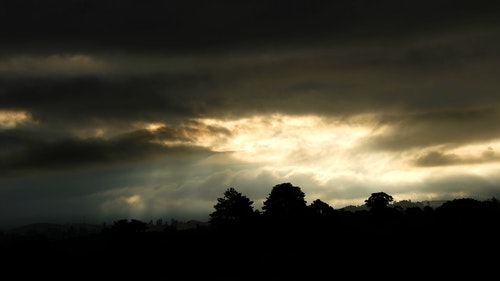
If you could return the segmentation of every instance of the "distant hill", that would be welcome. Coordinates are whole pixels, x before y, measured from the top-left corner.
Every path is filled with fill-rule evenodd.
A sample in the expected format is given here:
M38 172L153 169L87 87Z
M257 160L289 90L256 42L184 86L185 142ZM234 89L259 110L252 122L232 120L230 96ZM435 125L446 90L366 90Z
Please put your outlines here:
M428 206L434 209L440 206L444 203L448 201L449 200L430 200L417 202L413 202L409 200L403 200L401 201L393 202L393 203L389 205L393 207L398 206L404 209L415 207L423 208L427 206ZM359 205L357 206L351 205L341 208L338 210L354 212L359 211L368 210L368 207L365 205Z
M102 231L103 227L102 225L98 225L81 223L68 224L46 223L34 223L17 227L10 230L6 231L6 233L14 235L40 235L49 237L54 238L64 238L77 236L86 235L94 233L98 233Z
M49 237L52 239L62 239L72 237L83 236L102 232L104 228L112 226L110 225L101 224L71 223L62 224L52 223L33 223L31 224L24 225L5 231L5 234L25 236L40 236ZM163 231L168 226L173 226L177 230L193 229L199 227L207 226L209 222L205 222L194 220L190 220L188 221L174 221L168 224L147 224L147 231Z
M39 235L54 238L65 238L85 235L99 233L106 227L111 225L99 224L77 223L56 224L58 223L34 223L32 224L28 224L5 231L6 234L23 235L30 235L28 236ZM181 230L192 229L209 225L210 223L196 220L181 221L173 220L172 222L160 224L148 224L147 231L163 231L168 226L175 227L176 230ZM433 209L440 206L448 200L433 200L429 201L413 202L409 200L403 200L401 201L393 202L390 206L399 206L404 209L415 207L424 208L425 206L429 206ZM337 210L354 212L359 211L368 210L367 205L350 205Z

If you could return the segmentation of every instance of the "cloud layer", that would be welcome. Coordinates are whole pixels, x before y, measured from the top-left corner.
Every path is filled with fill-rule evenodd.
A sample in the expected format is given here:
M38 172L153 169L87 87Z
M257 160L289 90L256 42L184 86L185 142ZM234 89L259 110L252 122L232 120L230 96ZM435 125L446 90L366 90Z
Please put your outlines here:
M309 203L318 198L336 208L351 204L361 204L372 192L385 191L399 200L449 199L469 196L481 199L500 195L497 177L499 170L500 122L497 74L500 70L499 4L480 1L421 1L408 3L399 1L150 1L57 1L45 2L25 0L1 3L0 24L12 27L2 33L4 43L0 48L0 171L1 224L14 224L19 221L86 218L101 220L132 216L149 219L176 217L180 219L206 219L225 188L232 186L251 198L258 207L276 183L289 182L302 187Z

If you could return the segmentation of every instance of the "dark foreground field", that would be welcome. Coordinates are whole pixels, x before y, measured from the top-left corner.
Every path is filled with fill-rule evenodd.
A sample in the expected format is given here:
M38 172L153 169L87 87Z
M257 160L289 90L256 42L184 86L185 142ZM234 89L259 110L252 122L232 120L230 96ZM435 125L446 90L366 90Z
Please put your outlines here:
M42 235L2 235L2 272L20 279L46 278L67 280L97 278L152 280L309 280L322 278L326 280L347 279L385 278L406 280L421 279L429 280L447 278L472 278L482 280L498 275L499 243L498 216L469 215L443 216L429 215L378 217L366 213L337 215L333 217L304 221L260 221L242 225L221 227L205 226L182 230L165 227L162 231L150 231L146 228L105 228L99 232L83 235L53 238Z

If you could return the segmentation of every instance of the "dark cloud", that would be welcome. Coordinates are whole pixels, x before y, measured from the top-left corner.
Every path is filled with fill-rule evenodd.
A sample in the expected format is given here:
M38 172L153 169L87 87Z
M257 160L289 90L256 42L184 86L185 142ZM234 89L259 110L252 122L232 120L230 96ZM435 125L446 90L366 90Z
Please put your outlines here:
M445 154L441 152L436 151L432 151L422 156L415 160L415 164L418 166L442 166L458 164L462 162L460 158L455 154Z
M38 47L53 48L89 49L112 48L119 47L130 51L144 50L185 52L196 50L224 48L228 46L240 47L245 45L258 46L263 44L271 46L278 41L284 44L307 42L313 40L326 40L339 41L359 36L395 36L438 27L479 22L490 22L498 20L494 15L499 5L491 1L451 1L447 0L408 2L403 3L393 0L375 1L325 1L321 0L305 1L300 0L288 1L201 1L197 0L163 1L87 1L83 0L42 2L31 0L4 1L1 8L0 25L12 27L2 34L6 44L4 48L26 47L31 43L37 43Z
M497 187L490 170L483 170L480 177L445 173L439 178L427 174L428 184L402 181L397 160L403 153L415 167L444 167L488 163L499 160L493 150L471 156L459 154L452 149L499 139L500 107L498 77L500 63L500 4L492 1L376 1L358 0L325 1L321 0L209 1L182 0L166 1L19 0L0 2L0 19L2 42L0 49L0 196L1 221L8 219L61 216L61 210L74 217L88 215L97 218L116 216L161 217L166 210L172 215L205 217L226 186L235 186L260 205L274 184L290 181L308 191L308 203L317 198L327 202L351 202L366 199L373 190L383 190L395 195L417 194L421 199L433 193L450 200L456 194L496 194ZM353 164L340 171L323 170L327 186L317 183L313 171L299 171L302 158L294 157L296 168L279 167L259 162L261 154L247 162L240 160L234 154L210 151L211 142L227 141L238 134L238 128L205 123L202 118L212 118L219 122L277 113L285 115L313 115L355 126L374 127L357 148L348 148ZM370 172L370 159L378 159L392 171L382 170L375 176ZM131 196L137 196L137 206L126 201ZM305 154L298 148L286 157ZM203 137L211 137L206 146Z
M459 165L478 164L492 162L496 162L500 161L500 156L496 155L492 148L487 148L489 149L483 151L480 155L474 156L462 156L452 153L447 153L439 151L431 151L415 159L414 163L416 166L425 167L442 166Z
M231 117L280 112L291 114L351 115L376 112L425 112L431 110L442 110L499 105L495 72L499 71L498 24L487 26L473 26L463 29L451 26L444 30L434 30L385 40L361 37L361 41L350 41L344 44L328 41L306 44L277 44L270 48L233 48L227 46L226 52L198 52L185 55L160 54L153 52L119 52L121 46L116 46L116 55L98 51L80 54L74 50L68 53L54 48L49 56L34 55L6 58L0 62L2 108L28 110L38 121L65 126L91 126L103 121L115 122L116 127L134 121L161 121L176 122L180 119L204 117Z
M117 136L110 139L98 138L88 138L84 139L68 138L49 140L38 140L35 135L12 130L0 132L1 147L0 154L1 160L0 171L4 174L15 174L27 171L61 170L87 167L126 164L132 162L150 160L163 157L182 158L191 155L208 155L212 153L207 149L190 145L164 145L159 142L166 140L173 140L164 137L179 136L162 129L157 134L146 130L137 131Z
M441 175L436 175L435 177L427 179L423 184L413 187L408 187L408 189L412 189L416 192L420 192L424 194L433 194L437 195L437 198L443 200L450 200L458 198L475 198L479 200L483 200L490 199L494 197L496 198L500 195L498 181L498 174L495 173L486 177L471 173L444 173Z
M1 97L3 101L3 108L22 109L28 110L32 114L33 118L43 123L47 122L62 123L69 122L77 123L99 120L145 121L170 116L196 116L196 92L190 96L185 94L185 90L177 88L188 81L182 77L142 78L125 78L114 80L103 80L96 77L82 77L70 79L17 79L5 81Z
M495 107L494 109L454 110L436 111L423 113L392 116L386 116L379 125L380 133L366 139L360 146L366 145L369 149L397 151L401 151L414 148L426 148L440 145L451 148L470 143L476 143L494 140L500 137L499 130L499 121L500 117Z

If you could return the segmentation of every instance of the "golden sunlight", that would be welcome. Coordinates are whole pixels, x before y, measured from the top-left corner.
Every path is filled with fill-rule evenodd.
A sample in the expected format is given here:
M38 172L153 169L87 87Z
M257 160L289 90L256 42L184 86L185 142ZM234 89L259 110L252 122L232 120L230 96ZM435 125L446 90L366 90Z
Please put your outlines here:
M342 174L357 175L362 166L366 165L364 156L354 150L358 141L370 135L372 129L368 124L346 123L336 120L329 120L316 116L289 116L276 114L268 116L256 116L249 118L234 120L200 119L196 121L207 126L220 127L224 128L231 132L231 136L218 137L213 135L203 135L198 138L198 145L209 147L215 151L230 152L233 158L246 162L259 163L263 169L278 172L286 176L290 176L296 173L310 174L319 182L325 182L337 175ZM376 157L381 161L385 161L384 158Z
M152 132L158 130L158 129L163 127L166 125L162 123L147 123L142 125L145 129Z
M410 149L402 151L378 150L364 146L372 138L377 138L385 134L390 134L393 128L387 125L383 127L377 126L376 116L359 116L345 120L330 119L312 115L304 116L294 116L276 114L229 120L217 119L196 119L179 127L177 131L182 138L160 141L166 145L174 145L185 144L199 146L218 152L224 152L223 157L229 157L238 161L254 164L258 172L264 172L282 180L307 178L315 182L317 196L333 185L338 190L355 186L370 188L384 188L399 200L414 198L433 199L424 192L418 195L405 193L410 191L401 190L400 186L419 186L431 181L436 180L445 175L462 174L472 174L479 177L484 177L498 171L498 166L493 164L498 160L494 150L500 143L499 141L452 148L439 147L423 149ZM147 123L139 126L151 131L168 126L161 123ZM362 203L363 197L344 200L337 198L335 205L342 204ZM416 165L415 159L422 159L433 165Z
M10 110L0 110L0 129L5 128L14 128L18 125L22 123L30 122L34 122L33 121L29 112L24 111Z
M135 204L141 201L141 196L139 195L135 195L131 196L127 198L126 197L126 202L129 204Z

